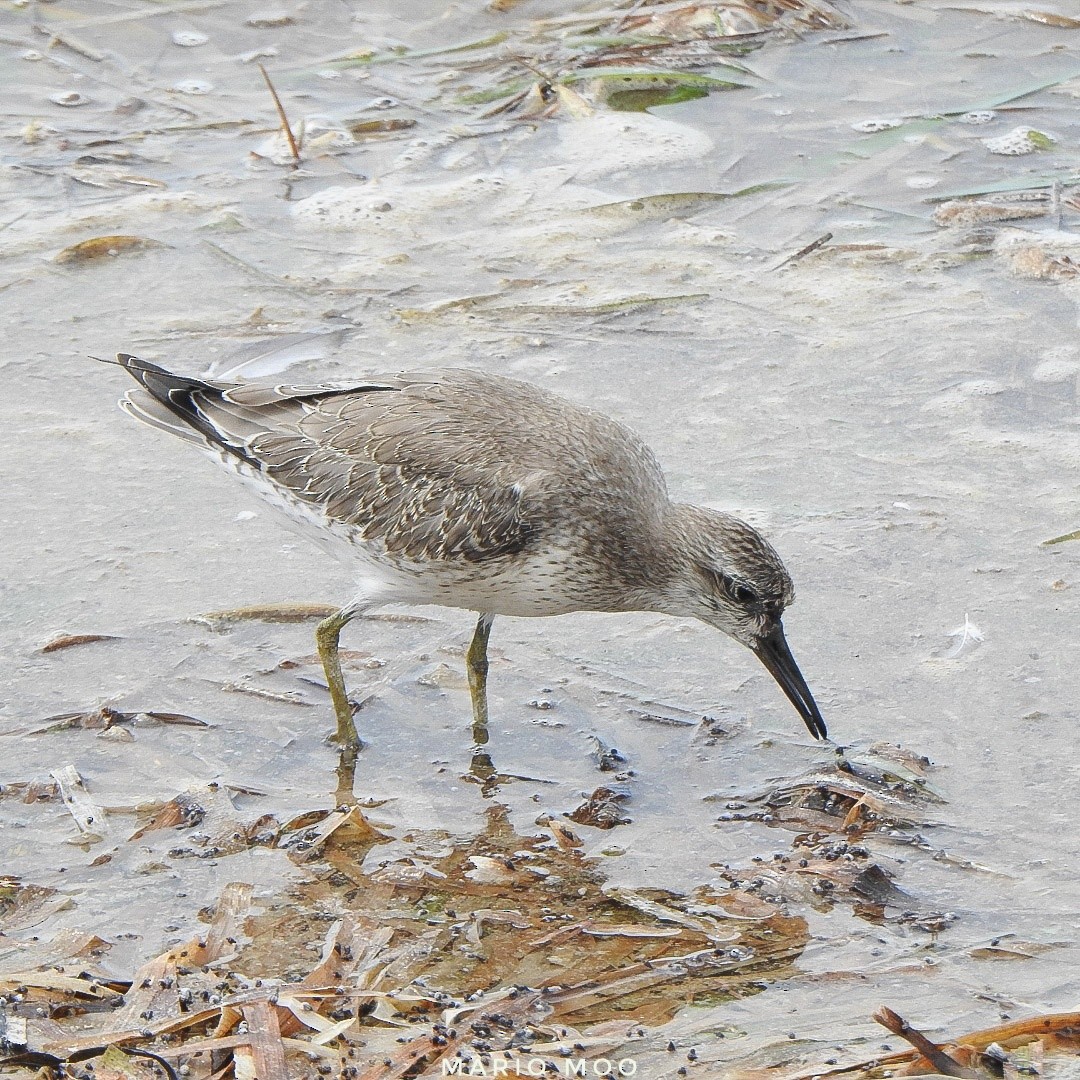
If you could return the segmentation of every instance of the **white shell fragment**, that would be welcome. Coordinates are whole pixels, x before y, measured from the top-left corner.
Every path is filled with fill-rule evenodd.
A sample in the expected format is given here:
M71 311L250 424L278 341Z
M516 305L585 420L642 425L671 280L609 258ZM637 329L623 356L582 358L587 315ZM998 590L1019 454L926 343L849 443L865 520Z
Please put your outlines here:
M1015 128L1006 134L995 138L983 140L983 145L992 153L1013 156L1023 155L1047 149L1058 140L1054 135L1024 126Z
M276 28L293 24L296 20L289 12L282 10L268 10L252 13L245 21L247 26L260 29Z
M201 96L206 95L212 92L215 87L210 82L203 80L192 79L190 80L183 80L174 84L172 88L174 92L192 96Z
M1080 357L1068 354L1053 353L1036 365L1031 374L1032 379L1036 382L1051 384L1076 379L1080 374Z
M206 44L209 40L208 35L199 31L185 30L175 31L171 36L172 43L178 46L191 48L200 46Z
M872 118L851 124L852 129L860 133L871 134L897 128L903 125L904 120L899 118Z
M88 104L91 100L84 95L76 91L68 91L66 92L61 92L50 95L49 100L55 104L66 107L75 107Z

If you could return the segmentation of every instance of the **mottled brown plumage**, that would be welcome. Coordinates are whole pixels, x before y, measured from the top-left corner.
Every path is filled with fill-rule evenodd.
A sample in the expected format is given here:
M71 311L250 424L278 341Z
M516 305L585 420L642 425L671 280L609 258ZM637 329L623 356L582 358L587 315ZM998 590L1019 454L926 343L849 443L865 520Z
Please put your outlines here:
M670 502L659 465L648 447L622 424L529 384L472 371L448 370L387 376L347 385L279 386L211 382L181 376L124 354L118 360L140 384L121 404L139 419L200 444L295 519L317 526L320 537L351 557L357 568L358 594L319 638L343 737L346 702L336 655L337 633L352 616L386 602L431 603L475 609L488 630L493 614L550 615L576 610L650 610L700 618L752 648L780 683L816 737L825 736L824 723L784 641L780 618L793 596L790 578L773 548L752 527L718 511ZM479 631L469 658L475 702L487 656Z

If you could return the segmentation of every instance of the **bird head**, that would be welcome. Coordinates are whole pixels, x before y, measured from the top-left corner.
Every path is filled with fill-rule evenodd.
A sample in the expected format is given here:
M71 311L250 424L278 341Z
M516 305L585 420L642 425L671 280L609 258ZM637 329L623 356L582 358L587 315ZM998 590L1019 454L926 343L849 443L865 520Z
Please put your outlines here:
M677 505L671 526L676 532L681 564L666 590L676 602L671 614L689 615L706 622L748 647L769 671L798 712L815 738L827 738L826 724L786 642L782 622L783 611L795 598L791 579L777 552L755 529L730 515L696 506Z

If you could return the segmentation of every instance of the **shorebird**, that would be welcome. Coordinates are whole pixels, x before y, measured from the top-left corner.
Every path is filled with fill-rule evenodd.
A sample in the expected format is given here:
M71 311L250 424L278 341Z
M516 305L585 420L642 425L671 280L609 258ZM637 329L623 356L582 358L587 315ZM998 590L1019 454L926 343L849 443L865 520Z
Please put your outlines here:
M770 672L816 739L827 737L826 724L786 642L781 617L794 595L791 579L774 548L753 528L729 514L670 500L661 468L650 449L632 431L606 416L525 382L469 370L450 369L389 375L352 383L290 386L210 381L182 375L124 353L117 360L138 383L119 404L135 418L196 444L353 565L357 592L344 607L320 623L315 634L337 720L336 741L354 750L360 745L338 655L339 634L348 621L387 603L429 604L474 610L479 616L466 659L476 729L487 723L487 646L494 616L551 616L576 611L648 611L699 619L748 647Z

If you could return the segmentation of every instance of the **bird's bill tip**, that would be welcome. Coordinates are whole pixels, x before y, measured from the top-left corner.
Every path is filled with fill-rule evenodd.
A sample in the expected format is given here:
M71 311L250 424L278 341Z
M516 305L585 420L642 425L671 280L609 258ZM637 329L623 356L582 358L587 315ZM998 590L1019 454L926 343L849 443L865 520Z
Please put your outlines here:
M771 633L759 640L752 648L759 659L773 677L803 719L810 733L817 739L827 739L826 724L808 686L803 677L786 641L782 625L778 623Z

